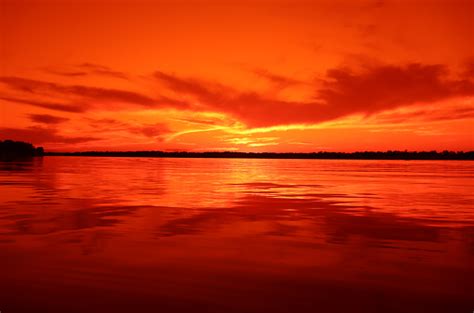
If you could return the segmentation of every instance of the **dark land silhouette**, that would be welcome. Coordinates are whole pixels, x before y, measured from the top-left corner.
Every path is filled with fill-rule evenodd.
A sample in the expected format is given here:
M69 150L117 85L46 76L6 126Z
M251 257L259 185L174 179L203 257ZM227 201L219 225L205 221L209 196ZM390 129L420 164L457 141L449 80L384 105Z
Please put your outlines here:
M13 160L25 158L30 158L36 156L44 156L44 151L43 147L35 147L30 143L18 141L9 140L0 141L0 160Z
M290 152L276 153L278 152L236 152L232 151L212 152L194 152L178 151L174 152L160 151L93 151L71 152L45 152L43 147L34 147L31 143L9 140L0 141L0 160L10 160L38 156L80 156L121 157L147 157L170 158L245 158L268 159L350 159L373 160L474 160L474 151L444 151L440 152L436 151L371 151L349 152L327 152L323 151L306 153Z
M252 152L175 152L153 151L86 151L82 152L46 152L45 155L56 156L94 156L117 157L145 157L178 158L247 158L270 159L345 159L382 160L474 160L474 151L462 152L464 151L444 151L440 152L434 151L387 151L383 152L379 151L374 152L370 151L358 152L327 152L297 153Z

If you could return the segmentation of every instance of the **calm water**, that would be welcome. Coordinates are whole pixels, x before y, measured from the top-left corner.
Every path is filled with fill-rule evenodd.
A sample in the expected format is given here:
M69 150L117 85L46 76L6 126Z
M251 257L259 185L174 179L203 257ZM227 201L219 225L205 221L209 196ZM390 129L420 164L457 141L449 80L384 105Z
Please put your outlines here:
M386 312L473 312L474 302L474 162L448 161L377 161L125 158L47 157L30 162L0 163L0 309L1 313L20 312Z

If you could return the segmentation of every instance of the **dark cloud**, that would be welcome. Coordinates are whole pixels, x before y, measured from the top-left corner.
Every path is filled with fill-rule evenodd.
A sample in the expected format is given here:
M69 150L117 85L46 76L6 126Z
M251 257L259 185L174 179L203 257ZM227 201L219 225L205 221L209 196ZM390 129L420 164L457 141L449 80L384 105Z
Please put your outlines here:
M463 73L462 73L464 78L469 79L473 79L474 77L474 57L472 58L471 58L465 62L464 67Z
M130 123L108 118L103 119L88 119L89 125L95 128L99 131L121 131L128 132L132 134L137 134L143 136L160 140L164 140L165 136L172 133L172 130L165 124L161 123L136 125Z
M100 100L117 101L138 104L146 106L153 106L156 102L156 100L144 95L135 92L119 90L77 85L62 85L54 83L34 80L17 77L0 77L0 81L11 88L28 93L40 94L44 93L49 94L53 93L74 96L96 100Z
M128 129L129 132L143 135L147 137L159 139L163 139L165 135L169 134L172 132L165 124L157 123L158 124L146 125L142 125L137 127L133 126L129 126Z
M341 114L348 113L373 113L392 108L423 102L430 102L458 96L474 95L474 84L467 79L453 80L447 79L449 73L443 65L432 65L410 64L405 66L382 66L370 69L362 73L355 73L347 69L336 69L328 71L326 80L322 84L322 88L318 90L316 98L328 105Z
M70 71L49 69L45 71L49 72L47 73L58 75L60 76L73 77L85 76L88 75L88 72L82 71Z
M68 104L60 103L45 101L41 101L28 99L24 99L12 97L0 97L0 101L1 100L17 103L25 104L42 108L49 109L57 111L60 111L74 113L84 112L87 108L87 106L83 104Z
M189 95L197 99L203 109L212 110L230 114L252 127L256 127L303 123L317 123L327 121L354 114L363 114L367 115L409 105L431 102L459 96L474 96L474 85L472 81L466 78L450 79L447 69L441 65L408 64L403 66L386 65L368 68L360 72L354 72L349 69L341 68L329 70L324 78L320 83L319 88L315 88L315 98L308 102L296 102L271 99L253 92L238 92L228 87L194 79L185 79L161 72L156 72L154 76L174 92L181 95Z
M281 88L302 84L302 82L298 80L281 75L275 74L263 69L257 69L253 71L254 74L267 80L272 83Z
M38 123L51 124L58 124L70 120L67 118L49 115L47 114L30 114L29 116L31 120Z
M57 130L51 128L37 127L35 126L24 129L12 128L0 128L0 133L1 139L9 139L30 142L34 144L55 143L74 144L88 142L98 140L101 138L93 137L86 137L82 136L74 137L70 137L59 135Z
M470 119L474 119L474 107L460 106L461 107L446 108L432 109L434 108L421 109L408 112L403 112L383 113L377 116L377 120L387 123L404 123L412 121L422 121L427 122L447 120Z
M129 80L128 75L122 72L113 70L111 68L101 65L90 63L83 63L78 65L73 66L57 67L52 68L48 67L43 69L45 72L56 75L68 77L80 77L90 75L98 75Z
M178 94L185 94L194 96L205 103L216 103L226 101L229 94L236 93L233 89L217 83L206 82L201 80L189 78L184 79L174 75L165 73L160 71L156 71L153 76L160 81L166 84L170 89Z
M128 75L122 72L117 71L113 70L108 67L91 63L83 63L77 66L77 67L85 70L92 74L96 74L105 76L109 76L117 78L126 79L128 79Z
M123 128L128 126L128 124L114 119L110 118L95 119L87 118L87 121L88 125L99 129L118 130L123 130Z
M165 97L153 98L136 92L121 90L78 85L66 85L17 77L5 77L0 77L0 82L6 85L10 88L24 93L25 97L40 96L57 97L63 100L73 98L78 99L75 101L83 104L79 107L74 104L66 104L52 103L29 99L10 97L2 97L1 99L9 101L33 105L54 110L73 112L81 112L99 106L104 106L111 110L110 103L126 103L151 108L160 108L165 107L178 108L182 109L188 107L187 103Z

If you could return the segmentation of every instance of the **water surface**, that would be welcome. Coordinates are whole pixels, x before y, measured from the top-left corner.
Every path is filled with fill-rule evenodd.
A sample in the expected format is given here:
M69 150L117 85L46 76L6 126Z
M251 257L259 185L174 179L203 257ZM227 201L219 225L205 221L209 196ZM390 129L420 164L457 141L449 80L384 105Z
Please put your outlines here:
M236 159L188 159L69 157L47 157L21 162L0 163L0 312L373 312L471 312L474 308L474 162L450 161L288 160Z

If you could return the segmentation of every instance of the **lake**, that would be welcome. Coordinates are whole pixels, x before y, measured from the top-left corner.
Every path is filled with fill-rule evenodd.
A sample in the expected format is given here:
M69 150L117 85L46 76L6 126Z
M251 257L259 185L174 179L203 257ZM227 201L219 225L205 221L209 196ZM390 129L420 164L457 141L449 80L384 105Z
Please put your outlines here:
M0 162L0 309L2 313L35 312L352 312L472 312L474 307L474 162L462 161L287 160L237 159L109 158L103 157L46 157L20 162Z

